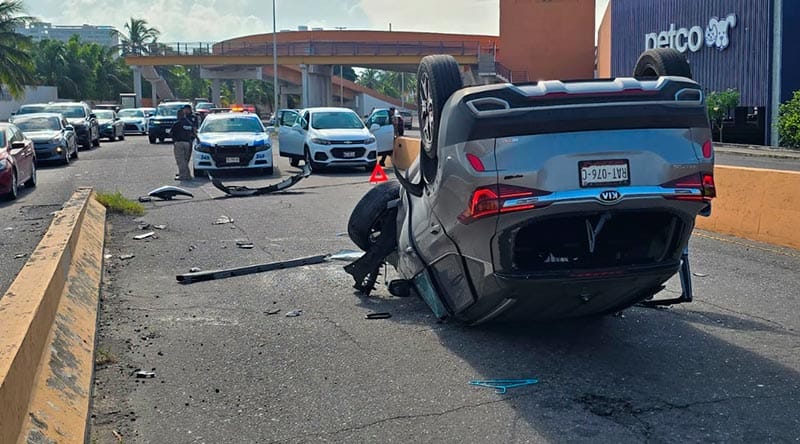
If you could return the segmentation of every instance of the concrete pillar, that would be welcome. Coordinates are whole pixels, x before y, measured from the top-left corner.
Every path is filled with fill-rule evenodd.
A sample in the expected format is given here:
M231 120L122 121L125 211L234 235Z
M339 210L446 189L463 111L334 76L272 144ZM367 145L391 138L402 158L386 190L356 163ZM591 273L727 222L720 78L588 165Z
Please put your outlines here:
M213 103L217 106L221 106L221 85L219 79L211 79L211 99Z
M234 80L235 100L236 104L243 104L244 102L244 97L243 80Z
M301 65L302 83L302 102L304 107L332 106L333 100L331 79L332 75L332 69L330 65Z
M158 105L158 98L157 91L158 89L155 82L151 82L151 92L152 106L154 107Z
M134 86L133 84L134 91L136 98L136 105L141 108L142 104L142 76L141 71L139 66L133 66L131 67L133 74L133 80Z
M301 73L301 102L302 108L306 108L310 106L309 103L309 80L308 65L302 64L300 65Z

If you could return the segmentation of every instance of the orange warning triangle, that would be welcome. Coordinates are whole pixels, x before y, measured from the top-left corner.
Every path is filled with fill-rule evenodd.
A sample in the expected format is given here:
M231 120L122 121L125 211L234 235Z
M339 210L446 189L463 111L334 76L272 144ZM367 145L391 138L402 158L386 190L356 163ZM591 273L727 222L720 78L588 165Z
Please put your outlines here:
M384 171L380 164L376 163L376 165L369 180L370 183L378 183L388 181L388 177Z

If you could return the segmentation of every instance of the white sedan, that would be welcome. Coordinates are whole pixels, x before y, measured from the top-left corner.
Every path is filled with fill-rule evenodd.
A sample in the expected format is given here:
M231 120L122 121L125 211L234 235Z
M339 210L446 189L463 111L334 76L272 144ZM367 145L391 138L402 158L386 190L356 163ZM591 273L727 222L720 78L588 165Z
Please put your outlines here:
M298 111L287 111L279 117L279 150L281 157L290 157L292 166L297 166L302 159L313 171L329 166L362 167L369 171L374 168L377 160L377 146L376 139L370 132L356 113L346 108L310 108Z
M198 131L198 136L193 145L193 165L196 176L215 171L224 170L258 169L272 175L273 169L273 162L270 138L259 118L256 114L242 113L221 113L207 115Z

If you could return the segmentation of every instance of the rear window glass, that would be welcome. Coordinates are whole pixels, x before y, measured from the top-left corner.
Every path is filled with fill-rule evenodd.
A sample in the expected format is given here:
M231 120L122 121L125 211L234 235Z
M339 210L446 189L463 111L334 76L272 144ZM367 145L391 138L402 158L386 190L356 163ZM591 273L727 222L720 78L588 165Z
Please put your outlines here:
M15 125L24 132L49 131L60 130L60 125L58 117L31 117L29 118L19 119L15 120Z
M85 111L83 107L79 106L59 105L53 105L45 108L45 112L61 113L64 117L69 118L82 118L86 117Z

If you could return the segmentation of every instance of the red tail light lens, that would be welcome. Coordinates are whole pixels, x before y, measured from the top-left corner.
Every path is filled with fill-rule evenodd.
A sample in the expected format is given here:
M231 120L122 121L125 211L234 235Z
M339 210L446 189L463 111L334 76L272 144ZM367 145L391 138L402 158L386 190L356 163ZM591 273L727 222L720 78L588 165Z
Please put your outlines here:
M713 155L713 145L711 140L708 140L703 144L702 149L703 156L708 159L712 157Z
M544 191L502 184L497 186L482 187L475 190L470 198L469 208L462 213L458 218L462 223L467 224L484 217L497 214L527 210L544 206L526 198L530 198L549 194L551 193Z
M476 172L483 172L485 171L485 167L479 157L471 153L466 153L466 157L468 161L472 167Z
M717 196L716 192L713 174L709 173L698 173L691 175L682 177L673 181L663 184L662 187L669 188L690 188L700 190L701 195L675 195L668 198L679 200L708 201Z

